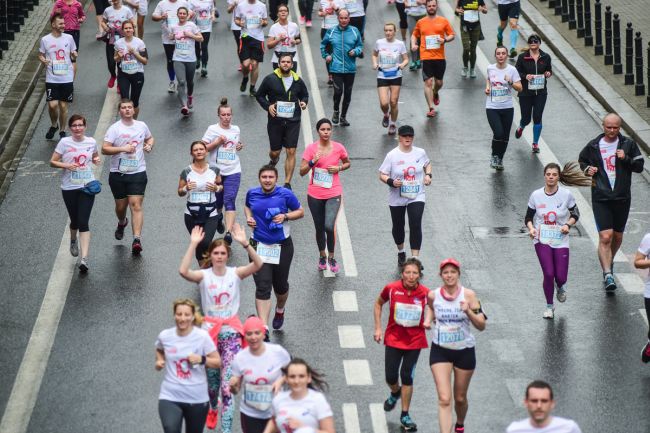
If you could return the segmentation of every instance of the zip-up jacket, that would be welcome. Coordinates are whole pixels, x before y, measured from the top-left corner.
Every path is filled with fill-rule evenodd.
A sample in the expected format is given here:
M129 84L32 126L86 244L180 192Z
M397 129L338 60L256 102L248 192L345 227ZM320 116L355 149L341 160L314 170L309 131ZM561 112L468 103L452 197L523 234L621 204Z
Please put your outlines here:
M537 90L528 90L528 81L525 76L529 74L536 75L543 75L547 71L552 73L551 57L545 52L540 49L539 52L540 54L537 63L530 54L530 50L525 51L518 56L515 66L521 77L521 82L523 86L522 90L519 94L519 96L533 96L543 94L547 94L547 84L545 80L543 89Z
M330 65L330 73L356 73L356 58L363 53L363 44L361 35L356 27L349 25L343 29L338 25L326 31L321 43L320 47L322 58L325 59L328 55L332 55L332 61ZM328 44L333 49L331 54L327 52ZM352 49L356 55L350 57L349 53Z
M280 68L276 68L274 72L266 76L256 92L256 98L261 107L268 112L270 106L278 101L294 102L294 113L292 118L280 118L274 117L268 114L269 121L279 120L293 122L299 122L301 118L301 109L299 103L302 102L308 103L309 95L304 81L299 77L297 73L290 71L293 80L291 86L287 89L285 87Z
M644 164L644 158L639 149L637 144L631 139L619 133L617 150L622 149L626 155L624 159L615 158L616 181L613 190L610 184L602 158L599 143L605 134L601 134L586 145L580 153L579 158L579 163L582 170L586 173L586 169L590 166L599 168L592 178L592 201L598 202L616 200L629 200L631 197L631 180L632 172L642 173Z

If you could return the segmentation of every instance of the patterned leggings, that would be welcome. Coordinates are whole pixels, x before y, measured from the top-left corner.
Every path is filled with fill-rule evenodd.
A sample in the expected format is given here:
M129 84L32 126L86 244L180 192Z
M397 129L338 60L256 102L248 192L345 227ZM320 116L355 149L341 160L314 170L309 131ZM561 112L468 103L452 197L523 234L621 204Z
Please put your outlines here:
M241 350L241 338L240 334L233 332L219 333L217 345L217 349L221 357L222 365L222 369L207 369L209 398L210 398L210 408L217 409L218 405L219 395L221 395L221 429L222 433L231 433L234 410L234 401L230 390L229 381L232 376L232 369L231 365L235 355Z

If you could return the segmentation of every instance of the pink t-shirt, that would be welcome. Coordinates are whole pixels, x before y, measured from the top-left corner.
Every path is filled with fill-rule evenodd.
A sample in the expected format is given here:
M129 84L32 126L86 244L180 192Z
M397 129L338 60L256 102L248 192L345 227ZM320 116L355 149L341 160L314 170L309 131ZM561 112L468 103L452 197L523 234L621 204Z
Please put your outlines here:
M342 186L339 177L339 173L330 174L326 169L330 166L338 166L340 162L348 157L348 153L342 144L331 140L332 151L329 154L320 158L312 169L310 181L308 188L308 195L317 199L328 199L342 195ZM318 141L307 146L302 158L303 160L310 161L318 151L319 143Z
M57 0L53 7L51 15L52 17L55 13L59 13L63 16L65 25L65 31L80 30L80 25L79 20L86 16L82 5L78 0L69 5L63 0Z

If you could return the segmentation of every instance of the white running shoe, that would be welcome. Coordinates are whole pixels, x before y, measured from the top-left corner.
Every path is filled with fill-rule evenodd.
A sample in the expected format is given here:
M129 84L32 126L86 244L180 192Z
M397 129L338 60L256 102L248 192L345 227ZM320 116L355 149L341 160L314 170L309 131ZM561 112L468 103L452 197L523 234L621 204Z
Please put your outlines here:
M177 89L177 86L175 81L170 81L168 88L168 92L171 93L175 93Z
M547 307L543 314L543 318L548 319L553 319L554 317L554 308Z
M566 296L567 298L566 291L566 290L564 286L559 286L558 288L557 286L556 296L557 300L562 303L566 301Z
M463 67L461 70L461 76L463 77L467 77L468 75L468 69L467 67Z

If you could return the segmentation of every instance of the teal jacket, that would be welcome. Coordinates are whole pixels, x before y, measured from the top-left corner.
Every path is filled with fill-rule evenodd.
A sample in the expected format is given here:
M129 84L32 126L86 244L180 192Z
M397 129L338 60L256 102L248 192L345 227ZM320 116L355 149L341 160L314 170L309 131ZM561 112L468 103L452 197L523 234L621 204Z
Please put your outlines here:
M356 58L363 52L363 44L361 35L356 27L349 25L344 29L338 25L326 31L320 46L322 57L325 59L328 55L332 55L332 61L330 65L330 73L356 73ZM328 45L331 47L332 53L327 52ZM354 51L354 56L349 55L350 50Z

